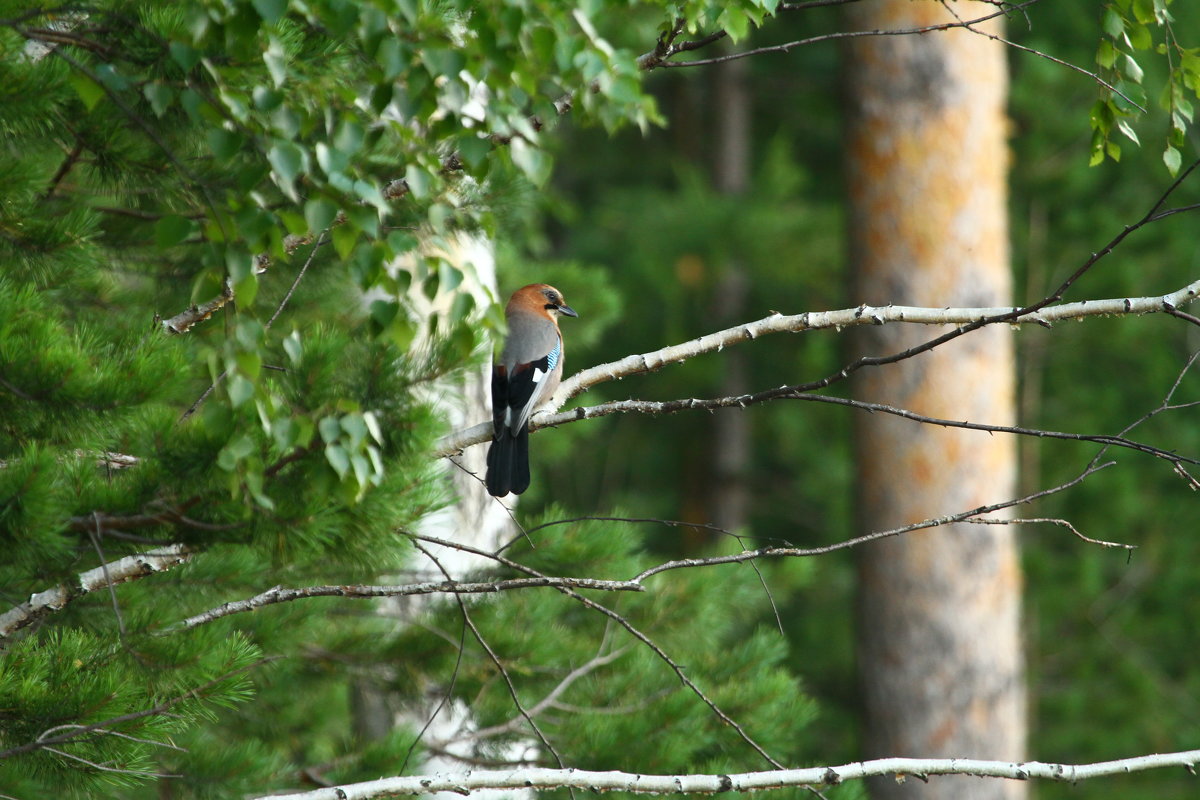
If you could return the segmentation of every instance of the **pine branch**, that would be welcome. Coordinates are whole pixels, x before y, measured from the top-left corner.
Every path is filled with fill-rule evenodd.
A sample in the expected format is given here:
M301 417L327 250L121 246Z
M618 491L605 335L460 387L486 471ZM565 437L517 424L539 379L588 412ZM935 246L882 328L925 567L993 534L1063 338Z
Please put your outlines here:
M543 790L574 788L596 791L621 791L645 794L714 794L722 792L749 792L788 787L830 786L874 776L915 777L920 779L940 775L963 775L1020 780L1039 779L1066 782L1181 766L1193 772L1200 759L1200 749L1085 764L1050 763L1035 761L1018 762L980 759L886 758L834 766L776 770L725 775L709 774L651 775L613 771L603 772L572 769L525 768L491 771L481 770L455 774L395 777L292 794L270 795L270 800L357 800L448 791L465 795L477 790Z
M122 715L88 725L59 725L45 731L35 740L0 752L0 762L13 756L50 748L56 745L70 742L80 737L93 733L111 734L116 726L165 713L175 706L186 701L202 699L207 692L233 677L253 670L277 660L282 656L267 656L247 665L231 670L185 692L170 698L154 707ZM169 748L169 743L156 743Z

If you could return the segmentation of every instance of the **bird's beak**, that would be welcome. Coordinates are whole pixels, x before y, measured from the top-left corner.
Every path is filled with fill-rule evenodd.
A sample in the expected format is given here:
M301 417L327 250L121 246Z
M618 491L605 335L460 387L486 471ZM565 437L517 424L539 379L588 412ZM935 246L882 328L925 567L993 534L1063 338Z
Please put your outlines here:
M578 318L578 313L569 306L564 304L557 306L557 311L562 314L572 317Z

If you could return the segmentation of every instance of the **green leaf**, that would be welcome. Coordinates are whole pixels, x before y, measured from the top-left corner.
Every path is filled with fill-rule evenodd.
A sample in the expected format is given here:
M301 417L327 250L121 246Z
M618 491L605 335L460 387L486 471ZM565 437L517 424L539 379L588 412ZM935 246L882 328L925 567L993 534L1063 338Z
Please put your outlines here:
M217 462L218 466L227 471L233 471L238 463L255 451L255 444L252 438L244 434L227 443L218 454Z
M303 356L303 345L298 331L292 331L288 336L283 339L282 346L291 363L295 366L299 366Z
M371 302L369 309L369 316L377 331L385 330L392 322L395 318L399 310L399 306L397 302L393 300L378 299Z
M1181 155L1179 150L1172 146L1168 145L1165 149L1163 155L1163 161L1171 176L1176 176L1180 170L1181 164Z
M150 103L156 116L162 117L166 112L175 98L176 94L173 88L158 82L150 82L143 89L143 94Z
M406 168L405 173L405 179L413 196L419 199L427 196L432 184L432 176L424 169L418 165L410 163Z
M331 236L335 250L340 258L344 260L350 256L358 242L360 232L351 226L345 225L332 227Z
M344 478L350 468L350 459L345 449L339 444L335 442L326 446L325 451L326 459L339 478Z
M252 101L256 109L263 112L269 112L279 107L285 98L285 94L277 89L262 85L258 85L253 88L251 93Z
M728 33L730 40L736 43L748 36L751 19L743 9L731 6L725 8L718 20L717 25Z
M337 214L337 208L333 203L326 199L320 197L309 200L305 205L304 214L306 223L309 231L315 234L325 230L330 226Z
M207 136L210 149L218 159L223 161L231 158L242 150L245 140L241 135L225 129L214 129L209 131Z
M339 126L333 138L333 146L348 155L354 155L362 148L364 140L364 129L358 122L352 119L345 119Z
M296 439L298 431L298 427L292 418L282 418L274 421L271 427L271 435L276 445L279 450L287 450L296 444Z
M1137 145L1140 146L1140 142L1135 132L1127 120L1123 119L1117 120L1117 127L1123 134Z
M288 141L277 140L267 152L267 158L274 171L277 185L292 199L298 199L294 185L296 179L303 169L304 163L304 153L298 146Z
M1119 13L1115 9L1110 6L1105 11L1102 18L1102 26L1105 33L1114 40L1120 39L1125 30L1125 24Z
M459 73L465 65L464 57L458 50L446 48L428 47L421 50L420 55L427 69L435 79L441 77L456 79Z
M193 231L195 227L192 221L178 215L168 215L157 221L155 225L155 244L161 249L171 247L185 240Z
M103 87L89 77L79 73L72 73L69 80L72 87L80 98L87 110L91 111L105 94Z
M443 259L439 259L438 267L439 281L443 289L451 292L461 284L464 276L462 271L454 266L448 261Z
M1141 84L1144 74L1142 68L1132 56L1127 54L1124 59L1124 69L1123 71L1128 78L1136 83Z
M368 430L365 422L362 418L361 414L356 413L344 415L339 422L343 431L349 436L349 440L351 447L356 449L368 435Z
M240 374L253 381L257 379L261 372L261 357L257 352L244 350L237 353L235 359Z
M193 48L187 45L177 41L172 41L168 46L168 50L171 57L185 72L190 70L200 61L201 53Z
M267 48L263 55L263 60L277 88L286 84L288 74L286 53L282 45L277 38L271 37Z
M368 430L373 440L380 444L384 443L383 433L377 415L371 411L365 411L362 416Z
M1145 25L1139 24L1133 24L1128 27L1126 34L1131 47L1140 50L1147 50L1151 48L1153 41L1150 31Z
M259 286L257 275L252 269L248 274L233 283L234 292L238 305L242 307L248 307L252 305L256 297Z
M353 468L355 478L359 485L363 487L369 485L371 471L369 463L365 457L360 454L356 453L351 458L351 464Z
M318 430L322 439L327 445L335 442L341 437L341 427L338 418L333 416L325 416L318 423Z
M406 56L399 40L393 37L387 37L382 40L375 54L375 60L381 69L385 80L392 81L403 72L408 65Z
M228 392L231 404L235 408L240 407L253 397L255 390L254 384L248 379L242 375L238 374L234 374L229 377L228 382Z
M492 149L491 141L472 132L459 137L457 141L457 149L462 160L470 167L477 168L483 163Z
M394 255L400 255L416 249L420 242L416 236L406 231L393 231L387 235L387 243Z
M540 187L544 185L550 174L552 166L552 160L543 150L528 144L524 139L514 139L510 145L511 154L513 162L529 179L536 186Z
M288 5L288 0L252 0L252 5L265 22L269 24L274 24L286 14Z
M328 175L346 171L350 165L350 159L348 155L337 149L331 147L324 142L317 142L314 149L318 165Z
M130 84L129 80L118 71L114 65L105 63L107 64L101 64L95 68L95 75L103 84L115 92L122 92L129 88Z

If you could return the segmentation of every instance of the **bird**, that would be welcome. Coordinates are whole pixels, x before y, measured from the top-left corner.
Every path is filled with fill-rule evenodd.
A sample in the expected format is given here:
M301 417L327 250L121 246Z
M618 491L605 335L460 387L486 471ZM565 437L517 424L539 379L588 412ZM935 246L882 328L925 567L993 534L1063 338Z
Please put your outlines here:
M557 323L560 316L578 317L578 313L566 303L561 292L548 284L528 284L514 292L505 309L508 333L504 347L492 371L493 436L487 458L486 486L490 495L498 497L523 493L530 484L528 445L530 414L550 399L560 382L564 356L563 339Z

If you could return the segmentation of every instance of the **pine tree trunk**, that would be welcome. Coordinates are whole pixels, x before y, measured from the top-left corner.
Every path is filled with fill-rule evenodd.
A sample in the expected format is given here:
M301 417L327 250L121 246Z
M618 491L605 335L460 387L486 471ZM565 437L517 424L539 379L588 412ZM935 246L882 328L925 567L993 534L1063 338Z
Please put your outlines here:
M1005 66L1003 46L973 32L954 30L925 35L862 37L848 47L848 171L851 255L855 277L855 302L936 306L997 306L1011 303L1006 221ZM1026 702L1019 632L1021 578L1012 527L961 524L903 535L859 550L858 653L864 708L864 757L924 756L1020 759L1024 756ZM881 414L862 414L856 420L859 523L863 532L884 529L1013 497L1016 485L1015 446L1011 438L919 424ZM1014 419L1014 359L1010 330L996 325L899 364L861 372L853 391L858 399L904 407L931 416L1006 424ZM1025 798L1024 783L955 777L902 783L881 779L870 786L875 798ZM900 29L955 21L945 7L932 0L864 0L849 7L855 29ZM926 327L890 325L869 330L857 342L866 354L898 352L942 333ZM963 20L982 16L995 6L972 2L952 4Z
M743 195L748 189L750 177L750 128L751 112L746 59L720 63L715 70L715 141L714 182L719 193L735 196ZM713 490L711 494L711 521L719 527L734 530L746 525L749 502L747 475L750 459L750 416L744 409L724 409L714 413ZM718 281L714 303L714 315L718 328L731 326L745 319L748 286L744 265L736 253L722 266L723 272ZM747 368L745 354L739 347L725 352L722 362L724 371L718 393L722 396L737 396L748 392Z

